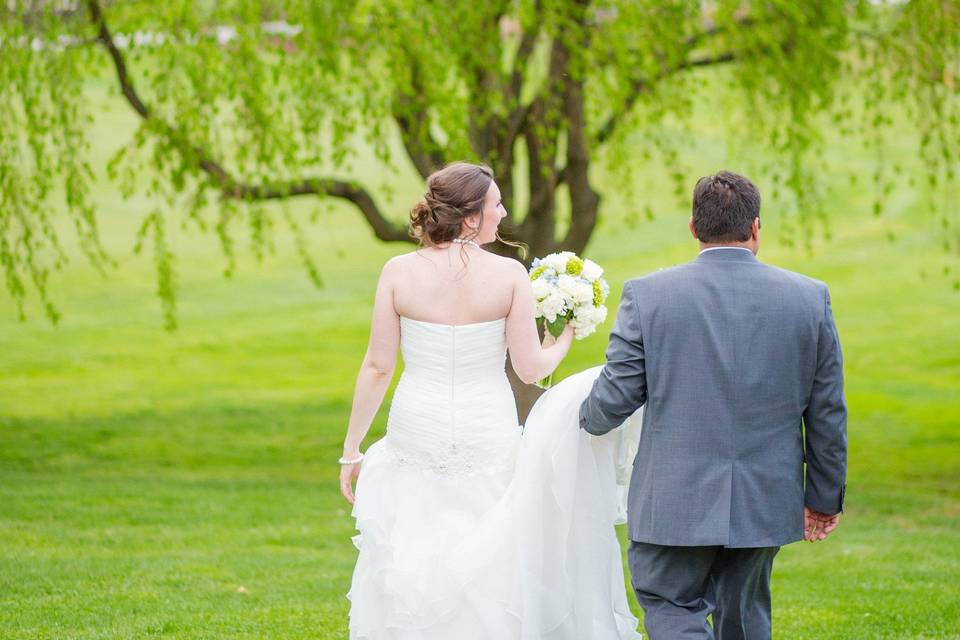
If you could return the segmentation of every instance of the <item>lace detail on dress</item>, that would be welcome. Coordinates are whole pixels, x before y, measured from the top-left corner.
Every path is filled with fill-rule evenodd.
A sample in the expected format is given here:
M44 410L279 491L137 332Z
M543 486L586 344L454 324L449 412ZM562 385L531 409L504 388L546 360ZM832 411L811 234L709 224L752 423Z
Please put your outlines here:
M405 447L387 437L384 442L387 454L398 464L421 469L445 476L468 476L476 474L498 474L512 470L515 460L515 444L505 442L503 447L491 448L480 452L474 447L469 447L452 443L428 450L416 448Z

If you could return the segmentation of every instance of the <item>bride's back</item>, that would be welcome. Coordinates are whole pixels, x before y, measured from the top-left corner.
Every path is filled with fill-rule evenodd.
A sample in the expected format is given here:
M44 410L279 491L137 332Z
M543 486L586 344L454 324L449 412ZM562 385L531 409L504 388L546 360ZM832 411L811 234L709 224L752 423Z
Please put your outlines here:
M514 280L511 276L511 268L515 271L514 261L468 245L453 245L445 248L428 247L394 258L397 277L394 281L394 307L400 316L438 324L461 325L488 321L506 317L509 312L513 297Z
M511 305L514 280L508 276L506 259L472 246L444 248L425 248L393 259L394 306L400 318L400 337L405 369L395 389L388 417L386 441L398 459L444 474L502 473L511 467L520 430L515 401L504 367L506 352L505 320Z

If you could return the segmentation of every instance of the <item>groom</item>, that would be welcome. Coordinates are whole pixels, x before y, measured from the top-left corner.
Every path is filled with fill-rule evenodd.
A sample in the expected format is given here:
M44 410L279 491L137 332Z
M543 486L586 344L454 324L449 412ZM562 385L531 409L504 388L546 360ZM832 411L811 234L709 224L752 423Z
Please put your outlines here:
M645 613L645 625L651 640L771 638L770 579L772 562L780 546L800 539L823 540L837 525L843 506L846 469L846 422L841 349L824 283L758 262L760 194L748 178L725 171L701 179L695 186L690 230L700 244L700 255L692 262L626 282L606 354L607 362L580 410L580 426L593 435L604 435L645 404L642 433L629 490L629 562L637 598Z

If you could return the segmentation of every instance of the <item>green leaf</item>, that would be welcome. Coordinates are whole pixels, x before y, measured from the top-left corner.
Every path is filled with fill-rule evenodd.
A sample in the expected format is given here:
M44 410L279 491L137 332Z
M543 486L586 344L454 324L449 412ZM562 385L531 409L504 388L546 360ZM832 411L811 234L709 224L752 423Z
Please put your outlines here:
M558 338L563 332L567 323L567 317L565 316L557 316L553 322L545 321L547 329L553 337Z

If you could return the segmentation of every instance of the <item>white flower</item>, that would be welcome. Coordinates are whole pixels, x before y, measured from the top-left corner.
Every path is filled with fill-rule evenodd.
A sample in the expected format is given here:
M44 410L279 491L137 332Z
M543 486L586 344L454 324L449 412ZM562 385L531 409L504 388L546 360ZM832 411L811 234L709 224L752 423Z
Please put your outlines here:
M545 298L554 290L554 286L549 283L546 278L540 277L532 282L532 289L536 300L541 300Z
M591 282L594 281L602 276L604 270L597 263L585 258L582 276Z
M567 261L569 256L564 254L569 252L562 253L558 253L550 254L543 259L543 261L549 268L553 269L556 273L561 274L565 273Z
M596 308L595 308L592 315L592 319L595 325L602 324L607 319L608 311L607 307L602 305Z
M571 297L575 304L580 305L588 305L592 306L593 298L593 286L579 278L576 280L576 284L570 297Z
M575 337L578 339L583 339L595 332L596 328L606 320L607 314L607 310L606 306L594 307L590 304L580 306L575 309L574 316L570 322L575 331Z
M563 311L565 306L565 299L558 291L553 290L546 298L540 302L539 306L542 313L540 315L552 323Z
M559 276L557 284L557 289L565 298L570 299L574 298L578 283L578 279L572 276L565 274Z
M593 313L593 309L591 305L577 305L574 310L574 316L577 321L582 323L590 321Z

